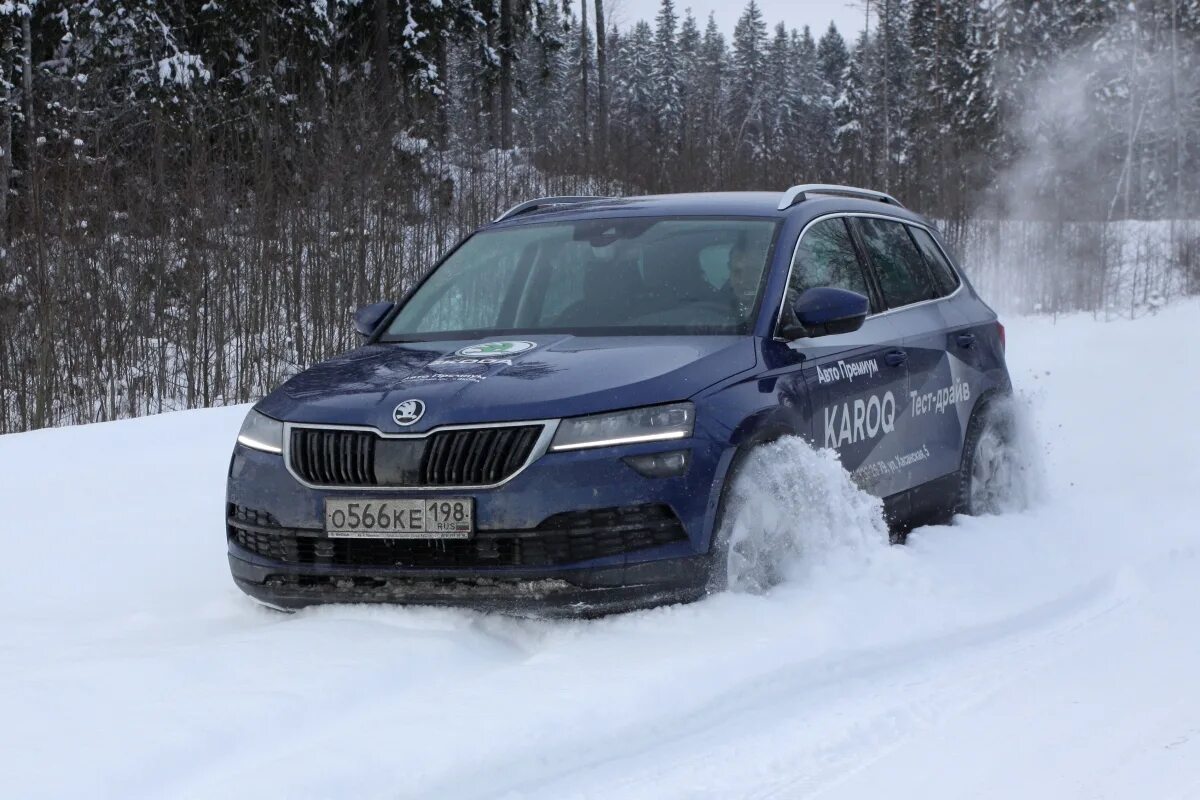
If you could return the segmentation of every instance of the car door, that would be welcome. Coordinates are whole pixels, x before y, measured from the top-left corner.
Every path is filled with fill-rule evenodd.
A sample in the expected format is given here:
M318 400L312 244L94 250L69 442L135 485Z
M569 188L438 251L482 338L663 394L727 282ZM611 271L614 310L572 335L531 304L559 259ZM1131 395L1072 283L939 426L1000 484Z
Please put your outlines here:
M804 358L803 376L812 403L814 445L837 450L842 463L861 487L883 498L907 488L897 479L897 473L891 462L901 405L907 390L907 366L900 354L899 331L886 315L871 314L858 331L819 337L805 337L790 343ZM819 219L807 226L796 247L782 314L790 313L790 304L808 288L835 287L857 292L872 298L873 310L879 309L880 299L867 274L844 217L838 216Z
M928 229L909 225L909 231L929 266L944 301L938 304L947 323L944 337L946 354L945 365L931 383L929 392L940 386L956 386L950 398L954 403L954 414L944 414L942 420L947 428L947 436L957 433L957 450L961 453L971 416L978 404L991 390L1008 386L1008 378L1002 368L997 375L997 367L1003 365L1003 344L1002 333L994 312L976 297L952 265L943 246Z
M965 422L959 415L969 413L970 387L952 367L947 350L947 335L954 326L946 303L937 302L945 293L932 273L905 222L877 217L858 217L852 224L868 257L887 309L886 314L897 328L908 367L909 385L897 426L904 446L896 458L908 488L917 487L958 470Z

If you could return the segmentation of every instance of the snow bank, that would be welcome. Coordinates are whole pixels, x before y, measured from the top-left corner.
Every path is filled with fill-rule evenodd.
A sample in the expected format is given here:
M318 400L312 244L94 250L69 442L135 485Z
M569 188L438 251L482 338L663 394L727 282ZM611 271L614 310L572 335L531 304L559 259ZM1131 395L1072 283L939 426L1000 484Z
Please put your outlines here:
M774 509L758 504L792 563L786 581L764 593L724 593L699 603L586 622L544 622L445 610L336 607L283 616L259 608L239 594L226 575L222 521L224 474L243 409L221 409L0 437L0 503L9 568L0 584L2 708L0 767L13 797L735 798L740 797L1187 797L1200 785L1200 533L1190 503L1200 479L1200 435L1193 421L1200 357L1187 348L1200 307L1191 302L1139 320L1099 324L1084 318L1006 320L1014 379L1034 404L1046 499L1022 512L917 530L906 547L885 547L874 502L848 491L822 456L776 448L805 465L791 474L763 472L759 485L790 499Z

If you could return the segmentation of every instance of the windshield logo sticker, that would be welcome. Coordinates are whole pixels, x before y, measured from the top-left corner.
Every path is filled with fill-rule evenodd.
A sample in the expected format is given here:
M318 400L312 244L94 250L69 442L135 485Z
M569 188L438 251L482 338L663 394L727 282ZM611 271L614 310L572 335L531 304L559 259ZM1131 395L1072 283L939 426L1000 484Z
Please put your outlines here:
M401 426L411 426L421 419L425 411L425 405L422 400L414 399L409 399L398 404L394 410L393 414L393 418L396 423Z
M860 398L838 405L824 407L824 446L828 448L839 448L845 445L876 438L880 433L887 434L894 430L896 411L896 404L894 396L891 391L886 391L882 397L873 394L866 400Z
M455 355L468 358L509 356L529 351L537 347L537 343L526 341L499 341L465 347L458 350Z
M872 378L880 372L876 359L872 358L866 360L849 363L839 360L836 365L826 367L816 366L819 384L833 383L845 379L852 382L859 377Z

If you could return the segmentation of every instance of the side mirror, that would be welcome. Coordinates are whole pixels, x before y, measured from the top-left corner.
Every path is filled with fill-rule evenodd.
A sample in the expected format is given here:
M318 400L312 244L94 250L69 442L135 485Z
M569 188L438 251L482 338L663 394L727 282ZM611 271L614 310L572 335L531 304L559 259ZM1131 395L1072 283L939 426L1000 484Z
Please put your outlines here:
M353 315L354 328L357 334L364 337L370 336L377 329L380 324L394 308L395 304L391 302L378 302L359 308Z
M805 290L792 306L793 321L784 325L781 332L786 338L816 337L853 332L861 328L870 310L869 298L852 291L829 287L819 287Z

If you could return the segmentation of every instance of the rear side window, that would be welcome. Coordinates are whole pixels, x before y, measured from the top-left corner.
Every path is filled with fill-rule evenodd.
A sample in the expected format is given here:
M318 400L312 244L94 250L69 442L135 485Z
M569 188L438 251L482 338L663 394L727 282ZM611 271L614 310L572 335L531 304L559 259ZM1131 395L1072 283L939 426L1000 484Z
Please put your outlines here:
M941 295L947 295L953 292L959 285L958 277L931 235L924 229L909 226L909 230L926 261L932 273L936 285Z
M890 309L938 297L939 293L923 257L902 223L880 219L863 217L856 219L865 246L875 270L885 302Z
M807 229L798 245L793 261L788 294L793 300L809 288L827 287L846 289L870 297L866 281L847 227L843 218L832 218L816 222Z

